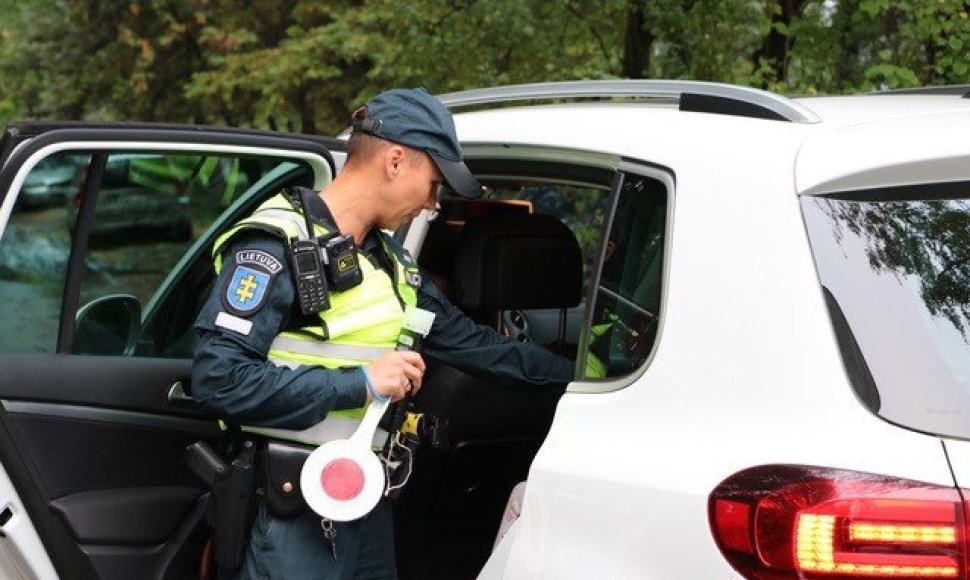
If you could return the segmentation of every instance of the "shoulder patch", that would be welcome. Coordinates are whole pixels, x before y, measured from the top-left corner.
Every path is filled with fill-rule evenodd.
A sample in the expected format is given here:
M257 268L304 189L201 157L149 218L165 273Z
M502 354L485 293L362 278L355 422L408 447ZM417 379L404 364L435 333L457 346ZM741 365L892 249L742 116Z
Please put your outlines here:
M283 268L279 260L265 252L257 250L238 251L235 256L236 266L228 280L222 295L223 304L230 313L239 316L247 316L257 311L266 301L272 281Z

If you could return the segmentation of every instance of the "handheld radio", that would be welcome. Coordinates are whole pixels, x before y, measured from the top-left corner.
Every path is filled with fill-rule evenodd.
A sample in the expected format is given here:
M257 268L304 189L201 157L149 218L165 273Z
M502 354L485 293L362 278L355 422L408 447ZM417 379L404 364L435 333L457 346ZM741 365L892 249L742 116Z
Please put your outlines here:
M300 197L303 207L303 213L306 223L308 239L292 239L289 245L289 257L294 277L300 308L303 314L310 315L325 311L330 307L329 290L321 248L314 233L313 225L310 219L305 189L301 190Z

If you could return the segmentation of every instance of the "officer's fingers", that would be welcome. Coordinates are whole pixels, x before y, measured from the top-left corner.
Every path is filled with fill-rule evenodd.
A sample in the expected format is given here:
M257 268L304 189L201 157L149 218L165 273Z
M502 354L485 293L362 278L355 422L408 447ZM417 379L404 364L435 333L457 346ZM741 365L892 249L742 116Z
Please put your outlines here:
M423 358L419 353L411 351L396 351L406 363L414 366L420 370L423 374L426 368Z
M405 365L404 369L404 375L406 379L410 384L412 392L416 392L421 387L422 381L423 371L417 367L412 365Z

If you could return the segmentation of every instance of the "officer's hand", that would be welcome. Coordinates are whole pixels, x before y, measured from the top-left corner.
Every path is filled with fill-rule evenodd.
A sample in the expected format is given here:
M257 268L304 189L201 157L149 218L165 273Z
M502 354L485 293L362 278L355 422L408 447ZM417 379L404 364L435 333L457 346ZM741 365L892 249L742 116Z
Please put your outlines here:
M421 387L425 364L420 354L409 351L391 351L380 356L370 364L366 366L367 374L375 390L383 395L391 397L393 401L398 401L408 394L416 394Z

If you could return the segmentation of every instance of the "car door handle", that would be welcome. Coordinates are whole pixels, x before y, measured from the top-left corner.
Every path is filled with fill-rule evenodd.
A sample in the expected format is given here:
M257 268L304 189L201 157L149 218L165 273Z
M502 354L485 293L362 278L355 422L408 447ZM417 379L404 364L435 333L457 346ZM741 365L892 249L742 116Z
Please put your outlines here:
M167 396L168 402L176 404L194 403L194 399L188 394L186 392L183 382L180 380L174 383L170 388Z

